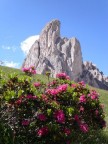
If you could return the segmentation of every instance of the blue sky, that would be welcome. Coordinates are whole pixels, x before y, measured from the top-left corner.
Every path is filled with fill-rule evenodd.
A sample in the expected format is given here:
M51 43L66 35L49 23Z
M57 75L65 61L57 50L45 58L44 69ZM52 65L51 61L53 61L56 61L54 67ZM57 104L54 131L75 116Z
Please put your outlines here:
M30 42L34 39L36 35L39 35L42 29L47 23L53 19L59 19L61 22L61 37L65 36L69 38L76 37L80 42L82 50L83 60L86 61L91 61L106 75L108 75L108 64L107 60L108 56L108 0L0 0L0 60L4 61L5 65L20 68L23 61L25 57L24 47L26 51L30 46Z

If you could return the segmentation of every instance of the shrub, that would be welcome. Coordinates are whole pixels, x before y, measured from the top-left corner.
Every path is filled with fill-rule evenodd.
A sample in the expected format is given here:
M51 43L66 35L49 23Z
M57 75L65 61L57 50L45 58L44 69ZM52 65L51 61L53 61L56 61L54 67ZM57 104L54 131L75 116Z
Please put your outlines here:
M5 82L2 87L3 93L2 113L1 114L2 116L0 120L1 121L8 124L8 126L13 134L13 142L23 144L50 144L54 143L59 144L69 144L76 141L76 137L79 138L81 134L85 134L92 130L96 131L105 127L104 114L103 109L99 100L99 94L94 90L89 90L84 83L85 82L74 83L70 81L66 74L62 73L57 75L57 79L55 79L51 82L49 84L45 84L41 82L36 82L32 84L30 78L26 76L20 79L17 75L14 75ZM28 71L24 72L28 75Z

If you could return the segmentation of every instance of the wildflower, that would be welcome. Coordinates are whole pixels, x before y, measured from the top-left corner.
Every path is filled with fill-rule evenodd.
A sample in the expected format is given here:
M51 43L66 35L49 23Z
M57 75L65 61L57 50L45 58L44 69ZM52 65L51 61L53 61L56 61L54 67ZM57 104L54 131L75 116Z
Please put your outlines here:
M33 99L33 100L37 98L37 96L34 96L30 94L25 97L28 99Z
M89 129L87 124L85 123L81 123L80 126L81 131L85 133L87 133Z
M34 86L38 88L39 86L40 88L41 84L40 82L36 82L35 81Z
M30 122L27 120L23 120L22 123L23 126L25 126L29 125Z
M85 103L86 101L85 95L81 95L79 99L79 100L81 103Z
M80 81L82 82L77 83L84 87L85 86L85 82L84 81Z
M67 77L66 73L58 73L56 76L57 78L62 79L66 79L66 75Z
M20 99L16 101L15 104L20 105L22 102L22 100Z
M60 79L70 80L70 78L67 74L66 76L66 73L59 73L55 76Z
M64 132L67 136L71 134L71 132L69 128L66 128L65 127Z
M96 116L100 113L98 112L100 111L96 110L95 111Z
M56 95L59 93L58 89L47 89L46 92L47 94L55 96Z
M76 114L74 117L74 119L75 121L80 122L79 116Z
M84 107L80 106L80 112L83 112L84 111Z
M48 130L49 131L47 126L41 128L37 131L37 135L40 137L45 135L48 134Z
M40 114L36 117L41 121L46 121L46 116L44 114Z
M54 116L57 122L61 123L65 123L65 115L63 111L61 110L57 110L54 114Z
M48 97L47 96L43 94L42 96L42 100L46 102L48 102Z
M67 90L68 84L64 84L62 85L61 85L57 88L59 92L65 92Z
M99 94L94 90L92 90L90 94L92 100L97 100L99 96Z
M72 84L71 86L72 88L76 88L77 85L76 84Z
M34 66L29 66L31 67L24 68L26 67L22 68L22 71L26 73L28 75L36 74L36 71Z

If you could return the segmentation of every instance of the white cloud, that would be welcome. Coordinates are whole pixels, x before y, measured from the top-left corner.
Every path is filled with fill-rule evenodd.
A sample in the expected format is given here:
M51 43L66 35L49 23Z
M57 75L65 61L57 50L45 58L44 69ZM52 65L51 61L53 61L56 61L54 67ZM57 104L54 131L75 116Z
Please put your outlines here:
M19 64L20 63L16 63L12 61L8 62L10 61L5 61L4 60L3 65L9 67L18 68Z
M8 46L2 45L1 48L5 50L12 50L14 53L15 51L17 47L18 46Z
M39 39L39 35L33 35L35 36L31 36L26 39L22 42L21 43L20 48L21 46L22 51L26 54L30 51L29 50L34 43L35 41Z

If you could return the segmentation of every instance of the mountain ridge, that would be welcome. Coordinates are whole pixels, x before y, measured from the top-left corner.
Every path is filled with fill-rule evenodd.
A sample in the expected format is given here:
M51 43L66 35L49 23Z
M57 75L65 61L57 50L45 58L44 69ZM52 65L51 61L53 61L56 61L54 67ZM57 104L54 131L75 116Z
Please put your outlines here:
M28 54L22 65L22 67L29 67L30 65L34 65L37 71L37 73L41 74L45 74L46 71L50 71L52 77L56 77L56 74L61 72L65 72L66 74L70 76L71 80L78 81L84 80L84 81L92 86L99 88L106 89L108 90L108 77L106 77L101 73L97 67L93 67L95 66L91 63L89 62L83 62L83 60L81 48L79 40L76 40L78 39L74 37L70 39L66 38L67 37L61 38L60 33L60 21L58 20L53 20L49 22L42 30L39 37L39 40L36 40L35 42L30 49Z

